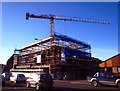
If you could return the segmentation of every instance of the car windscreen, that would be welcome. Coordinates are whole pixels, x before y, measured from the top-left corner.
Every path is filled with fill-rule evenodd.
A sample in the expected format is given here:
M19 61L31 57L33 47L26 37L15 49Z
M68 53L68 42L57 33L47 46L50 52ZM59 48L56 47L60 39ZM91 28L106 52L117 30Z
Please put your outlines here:
M26 76L22 74L18 74L19 77L24 77Z

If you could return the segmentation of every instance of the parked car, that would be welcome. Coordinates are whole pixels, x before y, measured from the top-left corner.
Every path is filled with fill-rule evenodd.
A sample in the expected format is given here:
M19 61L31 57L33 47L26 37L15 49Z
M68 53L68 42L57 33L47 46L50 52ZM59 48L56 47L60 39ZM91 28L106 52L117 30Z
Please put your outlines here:
M112 74L113 73L105 72L98 72L93 76L88 76L87 79L91 84L92 82L92 85L96 87L100 84L109 85L113 85L119 87L120 87L120 77L117 77Z
M4 75L4 76L7 81L9 81L11 76L12 76L12 73L8 72L2 74Z
M6 80L4 76L5 75L0 74L0 81L2 81L2 85L3 87L6 83Z
M11 78L10 76L10 81L16 83L21 83L21 82L25 83L26 82L26 78L24 74L12 74Z
M50 74L37 74L35 75L33 76L35 77L29 77L26 81L26 87L35 87L36 89L37 90L38 90L42 88L52 88L53 84L53 80Z

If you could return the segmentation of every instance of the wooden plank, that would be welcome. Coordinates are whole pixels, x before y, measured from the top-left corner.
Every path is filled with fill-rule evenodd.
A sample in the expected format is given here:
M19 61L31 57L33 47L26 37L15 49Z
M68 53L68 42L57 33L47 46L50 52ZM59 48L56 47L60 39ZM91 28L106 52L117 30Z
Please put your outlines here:
M99 67L106 67L105 64L105 62L103 62L99 64Z
M113 66L120 66L120 55L118 56L117 56L113 58L112 59Z
M22 65L20 66L16 66L16 68L30 68L30 65Z
M112 60L110 59L106 61L106 67L112 67Z

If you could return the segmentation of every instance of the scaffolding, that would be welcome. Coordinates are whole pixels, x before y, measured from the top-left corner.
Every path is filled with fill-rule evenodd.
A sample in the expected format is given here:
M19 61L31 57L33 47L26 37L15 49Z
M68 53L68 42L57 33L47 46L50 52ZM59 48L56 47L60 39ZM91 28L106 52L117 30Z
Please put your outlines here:
M60 34L58 33L54 33L54 35L55 36L44 39L32 44L19 49L20 50L15 50L14 55L14 63L13 68L16 69L43 69L49 73L54 74L56 78L57 76L57 74L60 73L65 75L67 73L63 71L68 71L69 69L67 68L71 67L73 68L72 70L76 69L80 70L79 67L87 69L87 67L85 67L87 64L87 62L91 61L91 54L90 52L91 48L90 44L86 43L85 42L74 39L65 35ZM77 67L74 67L75 66Z

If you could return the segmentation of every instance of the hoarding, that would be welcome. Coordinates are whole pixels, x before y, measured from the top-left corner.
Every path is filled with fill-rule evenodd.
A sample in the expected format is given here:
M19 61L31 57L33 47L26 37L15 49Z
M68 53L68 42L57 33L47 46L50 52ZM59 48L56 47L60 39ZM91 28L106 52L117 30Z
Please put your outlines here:
M41 55L37 55L37 63L41 63Z

